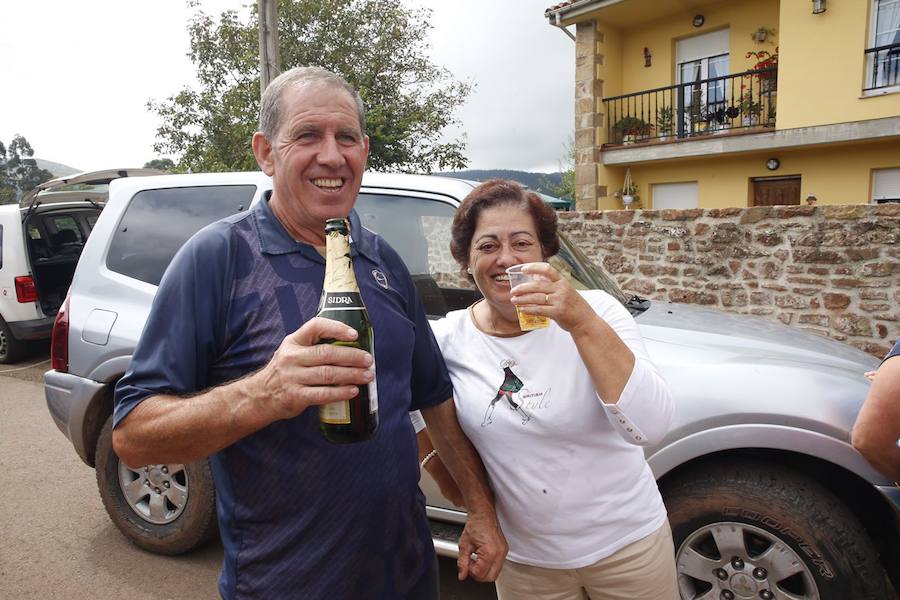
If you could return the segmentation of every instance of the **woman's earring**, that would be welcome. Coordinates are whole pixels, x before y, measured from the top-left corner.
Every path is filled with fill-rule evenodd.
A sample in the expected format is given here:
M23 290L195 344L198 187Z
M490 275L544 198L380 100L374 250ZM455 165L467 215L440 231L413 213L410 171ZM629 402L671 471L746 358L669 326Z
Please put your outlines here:
M472 270L470 266L468 269L467 267L467 272L468 274L472 274Z

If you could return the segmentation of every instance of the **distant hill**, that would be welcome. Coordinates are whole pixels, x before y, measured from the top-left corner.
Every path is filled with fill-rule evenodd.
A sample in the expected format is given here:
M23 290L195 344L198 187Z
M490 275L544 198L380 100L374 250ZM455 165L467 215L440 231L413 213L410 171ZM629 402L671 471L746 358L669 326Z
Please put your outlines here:
M82 170L71 167L70 166L38 158L34 160L39 168L48 170L55 176L53 178L71 175L82 172Z
M478 181L484 181L495 178L512 179L535 191L554 196L554 188L561 184L561 176L560 172L550 173L538 173L514 170L494 169L492 170L467 170L452 172L435 173L434 175Z

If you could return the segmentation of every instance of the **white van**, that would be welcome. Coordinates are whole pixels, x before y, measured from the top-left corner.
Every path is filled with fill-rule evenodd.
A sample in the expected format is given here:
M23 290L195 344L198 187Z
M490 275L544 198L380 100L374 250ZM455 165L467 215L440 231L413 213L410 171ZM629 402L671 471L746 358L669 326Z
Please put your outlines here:
M70 286L81 251L107 199L109 181L120 177L161 174L155 169L118 169L77 174L48 181L26 194L18 204L0 205L0 363L16 362L29 350L29 341L49 338L53 322Z

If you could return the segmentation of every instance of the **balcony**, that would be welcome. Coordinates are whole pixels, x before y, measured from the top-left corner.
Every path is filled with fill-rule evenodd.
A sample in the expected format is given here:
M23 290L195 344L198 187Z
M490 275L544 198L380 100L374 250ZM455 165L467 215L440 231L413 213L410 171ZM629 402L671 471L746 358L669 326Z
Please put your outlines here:
M627 146L639 143L694 139L707 136L757 131L772 131L775 126L777 102L777 67L769 67L736 74L705 79L604 99L605 111L607 118L607 146Z
M868 92L896 86L900 86L900 43L896 43L872 48L865 51L867 68L868 83L864 91Z

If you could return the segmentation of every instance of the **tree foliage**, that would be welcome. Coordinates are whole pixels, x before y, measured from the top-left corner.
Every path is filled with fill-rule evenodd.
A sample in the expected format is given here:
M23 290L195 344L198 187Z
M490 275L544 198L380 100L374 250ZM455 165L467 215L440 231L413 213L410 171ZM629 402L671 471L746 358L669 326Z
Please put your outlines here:
M172 173L176 172L176 165L170 158L162 158L160 159L154 159L145 163L142 168L155 169Z
M40 184L53 178L53 173L39 167L33 158L34 150L25 137L16 134L8 147L0 141L0 204L17 202L22 195Z
M343 75L360 92L367 109L367 133L370 138L369 169L428 173L433 169L458 169L466 167L464 140L443 141L441 134L446 127L457 122L452 115L471 91L471 86L455 81L447 70L431 63L427 56L430 9L408 8L402 0L279 0L278 29L282 70L301 65L318 65ZM186 88L162 101L150 101L147 106L162 119L154 151L179 156L178 171L252 170L257 168L249 143L257 127L259 94L258 18L255 5L245 22L235 10L227 11L215 18L198 10L189 24L191 44L190 58L195 65L199 88Z
M563 199L570 200L574 202L576 198L575 179L576 151L574 134L570 134L564 146L565 155L561 158L559 167L561 176L560 184L552 186L552 195Z

